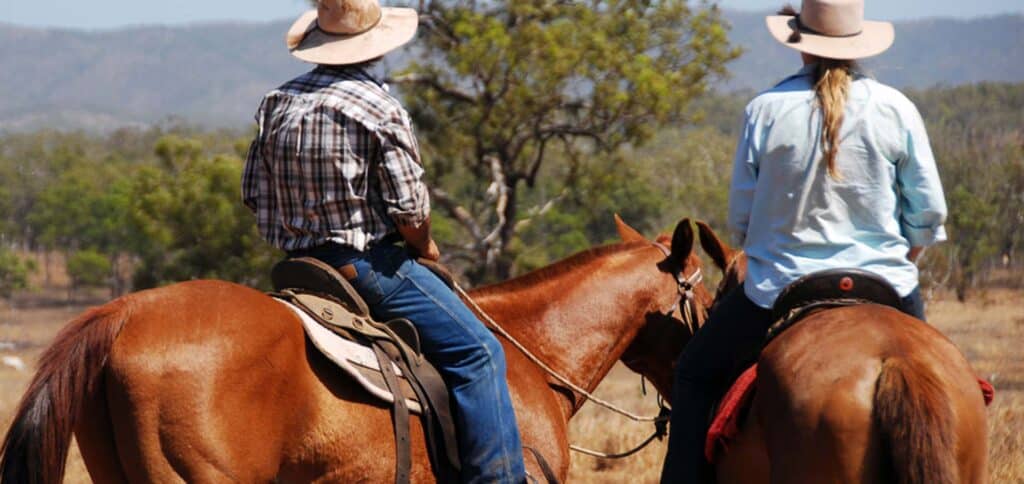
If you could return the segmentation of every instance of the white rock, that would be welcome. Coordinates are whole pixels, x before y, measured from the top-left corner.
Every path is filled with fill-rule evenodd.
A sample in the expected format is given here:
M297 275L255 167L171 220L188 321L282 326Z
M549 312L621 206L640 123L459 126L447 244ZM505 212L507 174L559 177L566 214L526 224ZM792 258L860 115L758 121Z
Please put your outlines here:
M20 357L14 356L5 356L0 359L4 365L14 369L18 371L24 371L26 367L25 363Z

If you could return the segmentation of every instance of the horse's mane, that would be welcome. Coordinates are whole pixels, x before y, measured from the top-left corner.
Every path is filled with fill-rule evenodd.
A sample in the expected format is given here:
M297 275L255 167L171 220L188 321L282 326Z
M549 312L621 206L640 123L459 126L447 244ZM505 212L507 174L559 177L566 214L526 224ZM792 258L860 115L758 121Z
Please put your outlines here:
M511 292L536 285L574 271L590 264L594 261L610 255L627 252L641 248L653 247L649 242L637 241L600 246L591 248L567 257L552 264L532 271L509 280L480 287L472 290L473 296L483 296Z

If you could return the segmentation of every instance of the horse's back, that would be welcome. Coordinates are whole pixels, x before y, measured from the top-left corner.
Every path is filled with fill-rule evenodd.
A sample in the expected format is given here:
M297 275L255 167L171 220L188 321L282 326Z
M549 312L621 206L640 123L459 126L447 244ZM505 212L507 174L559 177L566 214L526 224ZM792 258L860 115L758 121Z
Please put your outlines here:
M914 448L906 451L924 459L946 459L938 454L958 452L960 482L978 482L973 476L985 473L976 467L984 462L984 408L974 375L962 354L944 335L925 323L893 309L876 305L861 305L816 312L778 337L764 349L759 362L757 407L753 413L762 427L772 463L772 476L780 482L872 482L889 480L889 476L912 471L894 450L919 437L949 440L949 448ZM898 429L890 428L895 415L901 422ZM952 469L957 463L947 462Z

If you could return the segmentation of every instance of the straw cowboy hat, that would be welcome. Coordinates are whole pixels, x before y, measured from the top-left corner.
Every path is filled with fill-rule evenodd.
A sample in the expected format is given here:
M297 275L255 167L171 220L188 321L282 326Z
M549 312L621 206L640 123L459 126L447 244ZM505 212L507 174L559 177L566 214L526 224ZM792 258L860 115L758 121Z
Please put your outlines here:
M890 22L867 21L863 18L864 0L803 0L801 10L798 15L783 15L767 16L766 21L768 29L777 40L788 47L823 58L846 60L867 58L881 53L888 49L894 41L894 29Z
M317 9L306 12L293 24L286 36L286 43L293 56L307 62L332 65L354 64L377 58L406 43L414 37L418 24L418 13L411 8L382 8L377 0L317 0Z

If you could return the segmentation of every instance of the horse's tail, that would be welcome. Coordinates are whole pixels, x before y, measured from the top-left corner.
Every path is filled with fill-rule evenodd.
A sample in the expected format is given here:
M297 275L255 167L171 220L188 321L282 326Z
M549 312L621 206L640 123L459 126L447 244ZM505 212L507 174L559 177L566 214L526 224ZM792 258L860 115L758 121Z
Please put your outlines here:
M909 359L891 358L884 361L878 380L874 401L875 419L883 441L883 452L888 458L888 470L899 484L954 484L959 481L955 447L955 435L954 416L940 382L934 372Z
M124 298L103 306L91 309L65 327L39 359L39 368L19 405L12 423L0 447L0 484L57 484L62 482L72 434L87 399L93 395L114 341L128 317L129 310Z

